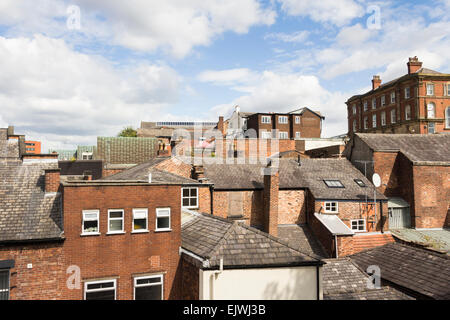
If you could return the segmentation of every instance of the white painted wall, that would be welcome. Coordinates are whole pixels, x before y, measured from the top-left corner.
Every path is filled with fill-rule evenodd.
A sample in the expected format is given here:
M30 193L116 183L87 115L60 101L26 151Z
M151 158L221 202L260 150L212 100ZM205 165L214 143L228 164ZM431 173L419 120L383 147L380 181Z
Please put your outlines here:
M298 140L305 140L305 151L311 150L313 149L331 146L338 145L345 145L345 144L343 139L337 139L317 138L301 138Z
M200 270L199 295L200 300L249 300L253 299L262 300L317 300L317 287L316 266L308 266L306 267L269 268L253 269L245 269L223 270L219 275L213 271L206 271ZM322 299L322 271L320 266L319 270L320 290L320 299Z

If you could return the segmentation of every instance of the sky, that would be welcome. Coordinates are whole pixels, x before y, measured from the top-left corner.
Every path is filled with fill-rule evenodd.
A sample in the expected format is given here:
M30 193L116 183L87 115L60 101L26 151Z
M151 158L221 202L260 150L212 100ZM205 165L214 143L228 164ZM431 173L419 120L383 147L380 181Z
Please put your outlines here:
M346 100L353 95L371 90L371 76L379 74L384 83L406 73L408 57L418 56L427 68L450 74L450 0L409 1L323 0L109 0L0 0L0 127L14 125L18 133L43 142L43 152L53 149L72 149L79 145L96 145L96 136L115 136L125 126L139 127L141 121L217 121L219 116L229 117L237 104L242 111L287 112L304 106L319 111L325 116L322 137L329 137L347 132Z

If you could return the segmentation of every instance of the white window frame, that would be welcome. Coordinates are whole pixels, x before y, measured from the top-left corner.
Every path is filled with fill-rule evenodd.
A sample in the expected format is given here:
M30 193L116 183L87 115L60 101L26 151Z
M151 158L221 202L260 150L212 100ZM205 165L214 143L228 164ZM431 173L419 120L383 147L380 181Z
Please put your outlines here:
M376 109L376 98L373 98L372 101L372 109Z
M366 117L368 116L364 117L364 129L368 129L368 117Z
M108 230L107 234L123 234L125 233L124 228L124 220L125 213L123 209L108 209ZM111 231L110 228L110 221L112 220L121 220L122 222L122 230L118 231ZM110 215L111 212L122 212L122 217L120 218L111 218Z
M368 110L368 102L366 101L364 101L363 106L363 110L366 111Z
M397 118L396 109L392 109L390 112L390 114L391 124L395 124L397 122Z
M396 95L394 90L393 92L391 92L390 96L390 100L391 104L395 103Z
M86 235L100 235L100 211L98 210L83 210L82 213L82 231L81 235L85 236ZM97 220L96 218L97 224L97 231L95 232L85 232L84 226L84 222L87 221L94 221L96 220L87 219L86 221L85 214L94 214L94 212L97 216Z
M199 198L198 187L184 187L182 188L181 189L181 204L182 208L191 209L198 209L199 207ZM197 193L196 191L197 197L196 195L197 201L197 205L195 206L183 206L183 190L186 189L197 189ZM189 198L189 199L194 197L191 196L187 197Z
M445 127L446 129L450 129L450 106L445 109Z
M372 117L372 128L376 128L377 126L377 121L376 114L373 114Z
M434 83L427 83L426 86L426 95L429 96L434 96L435 88Z
M296 132L295 134L296 138L301 138L301 132Z
M427 104L427 118L430 119L434 119L436 116L436 105L432 102L431 102ZM432 110L431 111L429 107L432 106L433 106ZM432 111L432 115L430 117L430 112Z
M410 87L405 87L404 89L405 99L409 99L411 97L410 92Z
M149 232L148 227L148 209L146 208L134 208L132 211L132 233L140 233ZM135 224L134 222L136 218L135 217L136 214L142 214L140 213L145 213L145 217L146 223L145 229L135 229ZM142 218L137 218L140 219L144 219Z
M281 124L287 124L288 122L288 117L286 116L278 116L278 123Z
M386 126L386 113L384 110L381 114L381 126Z
M155 223L155 232L166 231L171 231L171 208L156 208ZM167 228L158 228L158 218L166 218L168 217L169 219L169 227ZM168 213L160 213L163 211L168 211Z
M445 91L447 96L450 96L450 83L447 83L445 90L446 89Z
M367 232L366 221L366 219L354 219L350 220L350 227L352 231L357 232ZM360 222L363 222L364 230L360 230L358 227L360 226ZM354 221L357 222L357 229L354 229L353 227L353 223Z
M300 116L295 116L295 122L296 124L300 124L301 123Z
M164 300L164 275L162 274L158 274L160 275L142 276L134 277L133 284L133 299L136 300L136 288L142 287L153 286L161 285L161 300ZM159 278L162 280L161 281L157 283L145 284L137 284L137 281L143 279L148 279L150 278Z
M325 179L324 182L328 188L345 188L345 187L341 181L337 179Z
M266 124L270 124L271 122L271 117L266 115L262 115L264 116L261 116L261 123Z
M279 131L279 139L288 139L288 132L284 131Z
M382 97L381 95L381 106L385 106L386 105L386 101L385 96L384 94Z
M356 115L356 106L354 103L352 106L352 111L353 115Z
M353 120L352 126L353 132L356 132L357 130L357 125L356 120Z
M405 120L411 120L411 109L410 105L406 105L405 108Z
M323 203L324 213L338 213L339 211L339 205L337 201L326 201ZM329 208L327 210L327 206L328 204ZM333 210L333 204L335 208Z
M272 137L272 133L271 131L261 130L261 139L271 139Z
M82 160L91 160L93 159L93 152L82 152ZM86 156L86 159L85 158Z
M116 279L107 279L109 280L91 281L86 281L84 284L84 300L86 300L86 295L88 292L87 286L90 284L94 284L111 282L115 283L113 284L115 285L111 288L109 288L93 289L89 290L89 292L94 292L109 291L113 289L114 289L114 300L118 299L117 298L117 283Z

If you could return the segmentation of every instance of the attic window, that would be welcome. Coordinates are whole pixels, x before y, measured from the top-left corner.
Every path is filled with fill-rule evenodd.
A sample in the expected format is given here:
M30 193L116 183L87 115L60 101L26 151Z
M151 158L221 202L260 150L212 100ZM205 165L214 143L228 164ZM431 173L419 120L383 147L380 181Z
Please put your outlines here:
M330 188L344 188L344 186L341 182L340 180L324 180L325 184Z
M361 187L366 187L366 184L360 179L354 179L355 182Z

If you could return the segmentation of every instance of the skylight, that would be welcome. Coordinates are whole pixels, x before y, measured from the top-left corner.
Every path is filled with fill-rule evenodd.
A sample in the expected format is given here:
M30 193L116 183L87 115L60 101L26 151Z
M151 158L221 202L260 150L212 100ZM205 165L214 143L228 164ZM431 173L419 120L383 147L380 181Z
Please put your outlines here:
M324 180L325 184L330 188L344 188L344 186L341 182L340 180Z
M354 179L355 182L361 187L366 187L366 184L360 179Z

